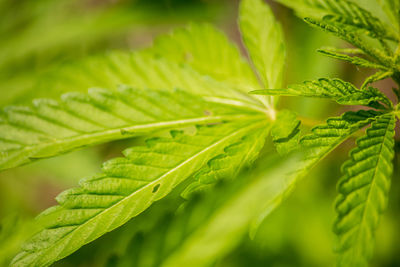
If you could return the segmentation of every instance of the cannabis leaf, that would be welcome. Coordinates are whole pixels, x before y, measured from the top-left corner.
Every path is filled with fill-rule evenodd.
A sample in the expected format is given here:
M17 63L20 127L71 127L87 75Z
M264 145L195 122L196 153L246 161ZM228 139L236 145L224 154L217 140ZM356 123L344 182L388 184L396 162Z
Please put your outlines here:
M374 74L368 77L367 78L364 82L361 87L361 90L365 89L370 84L393 76L394 74L394 72L390 70L388 71L378 71Z
M274 89L256 90L251 93L258 94L276 95L287 96L301 96L308 97L329 98L340 104L347 105L352 105L379 106L379 101L392 108L392 102L383 94L378 90L372 87L369 87L363 90L360 90L350 83L337 79L332 79L322 78L315 81L306 81L301 84L290 85L287 89Z
M155 124L161 127L143 127L145 133L160 129L202 124L194 133L172 130L169 137L149 138L144 147L133 147L124 151L125 158L116 158L105 163L100 174L80 181L82 186L65 191L57 197L59 205L44 212L38 219L44 227L24 246L23 250L13 261L13 266L36 265L48 265L72 253L87 243L120 226L146 209L154 202L164 197L190 176L192 184L185 192L189 196L194 191L202 190L228 175L234 177L245 166L256 158L270 127L266 115L267 110L256 97L248 95L248 91L260 88L249 64L241 57L237 48L228 42L225 36L208 25L193 26L177 31L158 40L152 48L132 53L112 53L107 56L93 58L64 67L48 81L47 85L55 84L62 91L68 87L81 91L89 87L110 88L111 92L92 91L87 95L78 94L78 100L72 103L65 101L62 105L64 112L76 114L82 112L79 116L102 125L108 135L111 128L117 132L109 138L118 139L123 135L134 136L141 125ZM61 145L41 150L34 154L35 158L56 153L55 148L72 148L60 141ZM67 121L60 121L58 114L51 112L51 122L58 122L57 127L64 126ZM92 136L79 141L79 145L91 144ZM207 43L221 46L211 52ZM35 121L41 119L42 114L35 110ZM118 85L124 85L120 91L114 90ZM59 133L51 127L49 134ZM34 128L26 119L21 121ZM97 141L109 141L102 136ZM216 68L208 68L213 61ZM271 75L270 79L279 80Z
M390 58L385 55L385 53L363 41L360 36L344 27L334 22L321 20L317 20L310 18L304 18L305 22L314 27L322 30L332 34L346 41L365 52L365 54L371 57L378 62L382 63L384 65L390 61Z
M373 110L362 110L355 112L347 112L339 117L329 118L326 124L317 126L313 128L311 133L306 135L301 138L300 143L305 152L304 165L300 171L300 173L305 173L328 154L330 152L358 130L375 120L380 113Z
M286 171L294 166L296 158L277 158L274 156L263 159L255 165L255 169L243 172L233 181L221 181L209 191L195 194L175 212L165 204L161 203L151 208L151 213L144 214L136 218L113 234L130 240L129 244L125 241L120 251L116 251L109 261L107 266L145 266L149 267L164 266L185 266L189 265L206 266L224 257L229 251L238 246L241 239L246 235L251 221L261 210L272 210L280 203L280 199L296 180L292 177L285 176ZM223 216L233 216L234 220L230 220L228 225ZM116 238L116 242L112 243L114 248L121 238ZM99 254L98 243L95 249L96 256ZM150 223L152 227L142 227Z
M350 0L277 0L304 15L307 23L344 39L355 47L346 49L327 48L319 50L322 54L363 67L376 69L376 73L367 78L360 89L340 79L323 78L292 85L282 90L285 49L281 26L276 21L270 8L260 0L241 0L238 25L249 60L242 56L237 46L231 43L222 32L207 24L193 24L157 38L151 47L135 52L114 52L67 64L48 74L37 86L43 91L53 87L61 93L72 89L79 92L64 94L60 101L46 99L34 101L31 107L8 107L0 115L0 169L9 168L90 145L142 135L145 144L125 149L122 156L105 162L98 174L82 179L79 186L65 191L56 198L58 205L43 212L37 219L38 230L13 260L12 266L48 266L131 220L149 225L142 213L159 200L175 201L167 210L177 213L152 227L136 228L131 233L135 235L143 229L146 239L133 239L135 253L126 251L130 258L122 259L122 265L143 264L147 266L210 266L234 248L248 231L254 237L259 225L292 191L314 166L355 133L369 125L365 136L357 139L357 148L350 152L350 160L343 165L344 177L339 181L336 208L338 215L335 228L338 238L339 266L365 266L372 253L374 232L387 202L392 167L396 107L387 96L369 84L390 77L399 81L399 50L394 51L395 43L400 41L397 25L387 26L370 12ZM300 137L300 122L295 112L287 110L275 111L277 96L292 96L326 98L343 105L361 105L372 109L346 112L312 128L310 133ZM283 158L275 155L256 162L269 133L277 151ZM381 4L392 18L398 18L399 5L391 0ZM163 210L151 219L159 219ZM251 163L257 168L247 168Z
M350 63L354 65L367 68L371 68L378 69L376 73L370 76L366 79L360 89L363 90L371 83L385 79L390 77L394 75L394 71L386 66L382 65L378 63L372 62L370 60L355 56L350 56L343 53L337 52L338 49L334 49L330 48L331 49L319 49L318 52L329 57L342 60Z
M100 143L112 140L122 139L143 134L162 129L166 129L188 125L219 122L241 117L245 114L240 115L240 109L232 109L224 105L208 103L192 95L180 90L169 92L157 90L142 90L125 87L120 89L115 93L102 89L90 89L89 94L75 93L64 94L61 102L45 99L34 101L34 107L7 107L0 122L0 169L14 167L38 159L54 156L81 147Z
M263 175L257 175L257 181L248 186L253 190L244 189L243 195L236 193L237 201L230 201L231 205L221 210L221 215L218 210L210 215L211 220L201 224L200 228L190 232L179 245L165 263L165 266L185 266L193 264L199 264L199 266L205 266L213 261L231 247L235 245L231 240L237 240L239 234L249 227L253 234L262 221L289 195L296 185L309 171L313 166L353 133L377 118L377 113L373 111L363 111L349 112L337 118L330 118L326 125L315 127L310 134L305 136L301 141L302 146L306 148L305 153L291 155L282 163L278 163L278 167L268 172L269 179L262 179ZM257 192L266 197L265 201L256 201ZM260 211L253 214L250 221L247 216L254 210L253 205ZM230 218L230 223L226 224L226 218ZM270 162L267 166L273 166L276 164ZM179 229L183 229L182 225L178 224ZM260 208L258 203L263 203ZM240 228L239 224L246 228ZM255 204L251 204L253 199ZM240 212L240 207L244 209Z
M337 251L339 253L338 266L367 266L367 260L372 256L374 232L378 225L380 215L387 205L390 180L393 168L392 161L394 154L394 140L395 114L386 114L378 117L366 131L366 135L357 139L357 148L351 151L350 156L351 159L344 164L342 168L344 175L338 183L338 187L339 195L336 201L336 209L338 216L334 228L335 232L338 236L339 240Z
M345 26L347 30L357 30L372 36L373 37L385 38L391 40L399 40L399 35L392 32L377 18L368 11L352 1L344 0L326 0L322 1L314 0L301 0L297 1L285 0L275 0L293 9L302 17L307 17L320 20L339 23Z
M162 266L208 266L223 256L237 246L241 239L249 230L249 228L253 222L261 214L269 213L276 208L293 188L297 181L298 177L287 175L288 171L293 170L294 166L297 166L298 159L295 155L286 159L274 160L269 159L262 162L263 168L248 175L244 173L239 182L233 185L234 187L223 186L220 190L214 193L218 196L224 196L216 199L212 198L206 204L201 205L203 212L191 213L193 217L189 222L194 222L190 225L188 225L186 234L183 234L183 238L167 256L163 261ZM174 229L179 232L185 231L185 227L180 224L176 224ZM208 213L204 211L204 205L212 208Z
M376 69L387 70L387 67L377 63L371 61L367 59L356 56L351 56L345 53L348 51L344 50L343 52L335 48L326 48L324 49L318 49L317 51L322 54L329 57L346 61L354 65L367 68L372 68ZM359 52L361 51L356 51Z
M252 131L265 127L266 120L250 120L245 122L231 123L199 127L195 135L189 135L179 131L171 131L171 138L153 138L146 141L147 145L143 147L132 147L124 152L126 158L116 158L105 163L100 174L94 176L81 181L81 187L68 190L56 197L59 205L46 211L40 216L44 229L37 234L24 246L24 250L13 261L13 266L24 266L28 265L45 266L70 254L85 244L120 226L133 217L139 214L153 203L166 195L176 186L214 157L222 152L227 147L236 142L245 135Z
M90 58L74 63L67 64L54 72L48 73L38 85L38 88L52 88L60 92L69 92L73 87L75 91L86 91L87 88L96 87L106 88L115 91L119 85L127 85L135 88L146 89L167 90L172 91L177 88L193 94L207 97L215 102L222 102L241 106L250 105L258 109L262 109L261 103L254 98L233 87L212 78L199 73L190 66L166 59L156 55L148 51L130 52L115 51L108 54ZM225 46L221 46L222 51L230 47L230 43L226 42ZM232 76L237 77L241 77L237 73L233 73ZM224 66L225 67L233 65L233 62Z
M253 220L261 213L273 211L286 197L296 182L296 177L286 176L286 172L294 167L298 158L293 156L282 158L273 155L257 161L252 169L241 172L233 181L222 180L208 191L194 194L176 211L173 207L177 201L159 202L149 209L150 212L142 214L111 234L108 239L104 239L90 245L96 256L85 261L92 263L98 263L99 255L104 258L104 254L112 255L106 265L119 267L126 266L150 267L163 266L185 266L189 264L197 266L206 266L222 258L239 245L241 240L246 235ZM223 216L232 216L228 218L222 221Z
M393 57L394 53L392 44L387 42L387 40L397 42L400 40L400 34L392 28L386 25L368 11L360 7L355 3L350 1L344 0L308 1L304 0L295 1L277 0L280 2L294 9L301 14L306 22L312 26L335 35L358 48L357 50L351 49L320 49L319 52L330 57L343 60L362 67L373 68L380 70L376 75L369 77L363 85L361 89L365 89L366 85L374 81L394 76L397 71L397 67ZM380 46L378 48L373 46L371 40L366 41L365 35L377 40ZM363 57L347 55L349 54L363 54Z
M296 184L302 180L311 170L314 166L326 157L333 150L353 134L376 119L380 113L372 110L367 111L361 110L356 112L346 112L340 117L329 118L326 124L315 126L310 133L302 137L299 142L299 146L295 147L294 144L298 142L298 122L293 114L284 111L282 116L285 116L291 119L291 123L275 123L272 129L279 135L291 133L285 140L281 140L277 147L281 154L286 154L295 151L298 155L294 154L296 163L292 163L291 168L287 168L286 177L294 180L287 189L279 198L277 205L295 188ZM250 235L253 235L261 223L270 213L273 209L267 209L259 215L252 223Z

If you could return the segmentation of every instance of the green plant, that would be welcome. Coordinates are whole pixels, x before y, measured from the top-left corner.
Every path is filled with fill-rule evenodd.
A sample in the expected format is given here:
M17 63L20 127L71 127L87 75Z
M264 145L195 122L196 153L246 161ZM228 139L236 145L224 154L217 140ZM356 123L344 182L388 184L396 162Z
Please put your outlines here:
M57 1L41 0L32 2L24 0L17 2L10 0L0 0L0 14L2 21L0 28L0 37L2 41L0 45L0 85L2 89L0 93L0 106L15 104L28 104L33 98L42 97L52 97L72 90L60 91L36 84L38 76L47 75L47 72L56 70L61 63L79 59L91 54L99 53L116 47L124 48L128 45L125 39L130 34L134 38L134 32L145 29L151 25L156 25L165 22L177 24L189 18L196 21L206 18L211 19L220 4L214 4L207 9L198 0L189 0L183 8L177 0L166 1L119 0L111 2L100 0L95 4L90 1ZM164 12L168 6L176 7L174 13ZM17 9L19 14L14 14Z
M208 25L192 25L158 38L152 47L136 52L114 52L65 66L46 81L46 86L63 89L72 88L79 91L92 87L88 93L67 93L58 101L46 99L34 100L31 107L12 106L5 109L0 120L0 169L7 169L91 145L141 136L147 138L144 144L126 149L123 157L112 159L103 164L101 172L80 181L80 186L61 193L57 198L59 205L44 211L37 219L38 230L13 260L11 266L46 266L66 257L87 244L128 222L131 241L123 250L129 256L136 248L150 256L145 260L138 254L128 257L121 255L108 261L111 265L166 266L209 266L236 246L240 238L249 230L253 237L258 226L292 191L295 186L318 163L345 140L367 127L366 133L357 139L357 147L350 152L350 158L343 166L343 176L338 183L339 195L336 202L337 219L334 229L338 237L338 266L365 266L372 253L374 233L387 202L393 165L395 123L399 113L398 106L379 90L371 86L373 82L390 77L400 84L400 40L399 27L400 7L395 0L381 1L392 22L390 26L353 2L345 0L278 1L295 9L309 24L342 38L356 48L321 48L320 53L361 66L377 69L376 73L368 78L360 88L339 79L324 78L282 88L285 53L283 34L270 9L260 0L242 0L239 14L239 26L250 60L246 60L221 32ZM279 96L291 96L329 98L342 105L365 106L357 111L349 111L338 117L329 118L325 124L313 127L310 133L301 136L300 121L294 112L277 108ZM259 155L268 135L283 158ZM394 93L399 97L399 88L393 88ZM253 170L245 171L251 165L255 166ZM178 206L179 213L171 215Z

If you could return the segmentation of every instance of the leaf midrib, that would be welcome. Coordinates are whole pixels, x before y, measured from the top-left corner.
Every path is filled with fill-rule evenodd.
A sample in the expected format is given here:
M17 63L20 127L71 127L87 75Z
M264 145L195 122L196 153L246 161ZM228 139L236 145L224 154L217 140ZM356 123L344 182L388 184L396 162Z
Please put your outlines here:
M377 154L379 155L377 163L373 173L371 185L370 186L367 193L367 198L365 202L365 204L363 208L361 220L357 231L357 236L355 239L358 243L360 236L360 230L363 226L365 223L365 216L367 208L370 202L370 200L372 188L376 186L376 176L380 165L383 159L382 156L382 152L385 142L386 139L387 141L389 130L390 125L393 118L391 117L389 122L387 124L384 137L381 144L380 145L379 153Z
M160 130L165 128L195 124L217 123L226 120L230 121L233 120L242 120L250 117L253 118L261 117L261 115L240 114L242 115L233 115L213 116L201 117L178 120L160 122L137 125L132 126L115 128L110 130L98 131L61 139L54 139L47 142L40 143L27 146L21 149L16 149L17 153L14 157L4 157L5 161L0 164L0 169L5 169L21 165L19 164L12 164L4 168L1 167L1 165L7 164L7 162L11 162L23 153L28 153L32 151L36 151L40 152L40 150L51 148L53 146L62 145L66 145L66 147L59 149L60 153L50 153L47 155L37 157L28 155L26 158L31 160L49 157L69 151L84 145L92 145L100 143L107 140L113 140L129 138L135 136L135 133L140 133L146 130ZM76 146L72 145L75 142L79 142L85 140L89 140L95 138L95 140ZM100 137L100 140L96 139ZM71 147L67 146L71 144Z
M204 149L198 152L194 155L158 178L130 194L120 201L105 209L98 214L79 226L70 233L62 238L53 245L45 250L51 249L55 247L60 243L61 243L73 232L77 230L90 222L103 215L116 206L118 206L129 200L133 197L138 193L145 189L153 186L169 175L187 164L198 157L207 152L211 149L218 146L222 144L226 141L237 136L239 136L244 132L249 131L254 128L261 127L261 125L266 123L266 120L261 120L257 122L249 125L224 137L211 145L208 146ZM61 250L56 257L53 258L57 260L61 258L57 257L63 252ZM81 245L88 244L86 242ZM78 248L73 251L75 251L80 248ZM44 251L40 252L44 254Z

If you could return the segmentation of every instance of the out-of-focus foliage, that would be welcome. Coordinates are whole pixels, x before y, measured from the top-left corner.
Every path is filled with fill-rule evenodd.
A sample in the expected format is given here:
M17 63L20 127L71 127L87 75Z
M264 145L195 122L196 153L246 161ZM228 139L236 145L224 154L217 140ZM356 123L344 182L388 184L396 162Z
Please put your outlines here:
M27 0L18 1L8 0L0 0L0 15L1 19L0 36L0 101L1 106L32 99L41 95L37 90L43 91L42 95L51 96L60 93L49 88L36 87L38 75L42 75L66 61L75 60L93 53L97 53L112 48L127 48L131 46L139 46L143 39L137 36L145 30L153 27L156 29L191 20L215 19L221 7L222 2L207 5L200 0L184 1L177 0L169 1L148 0L92 1L62 0L58 1L48 0L31 1Z
M5 171L0 174L0 266L7 266L32 233L55 229L51 211L44 229L32 220L44 208L57 204L52 198L68 188L74 188L58 197L61 222L56 226L70 227L85 216L77 208L89 209L94 207L108 210L123 201L116 192L136 195L126 180L113 188L112 179L120 181L129 176L140 182L161 167L183 155L203 168L195 172L187 165L167 172L165 184L145 180L152 195L161 196L165 185L174 187L170 194L121 226L52 265L57 266L297 266L330 266L336 257L332 249L334 241L331 226L337 216L336 232L339 236L339 266L351 266L348 259L364 263L374 254L369 266L398 266L400 252L397 245L400 195L398 145L396 140L392 190L388 192L390 180L394 119L385 120L397 108L394 94L385 94L394 86L387 77L399 82L398 61L392 60L397 51L399 5L394 0L285 0L267 1L273 12L259 0L231 1L184 0L86 1L22 1L0 0L0 28L0 105L30 105L35 98L42 97L58 99L64 92L79 91L60 100L35 100L29 108L8 108L1 120L2 125L13 124L12 130L0 130L1 138L11 136L18 141L36 140L36 144L19 144L18 160L4 166L9 167L110 140L123 139ZM65 252L60 258L90 240L83 237L91 231L85 231L72 245L66 238L54 245L55 235L41 233L37 240L24 245L23 250L37 258L36 264L54 261L40 248L61 247ZM222 140L214 152L207 146L201 156L189 154L204 144L198 129L186 126L206 121L215 130L222 121L228 130L213 136L201 130L207 137ZM105 135L92 138L98 131L79 131L71 140L63 126L86 126L89 120L97 128L101 123ZM332 204L341 165L354 142L357 146L344 166L344 176L338 185L339 197L336 216ZM205 24L192 23L155 38L152 47L131 53L125 51L140 48L151 42L155 35L185 21L209 21ZM129 219L131 212L116 213L114 226ZM226 122L233 116L243 117L232 129ZM168 177L183 178L189 179L175 187ZM243 2L239 18L242 41L236 23L239 2ZM277 119L267 126L256 115ZM376 166L374 175L363 171L363 166ZM76 121L67 116L75 111L84 121ZM307 157L290 153L300 146ZM94 234L107 231L104 227L89 228ZM327 32L321 32L300 20L308 16L307 22ZM254 98L246 93L254 90L263 95ZM135 209L139 210L148 205L135 201ZM139 92L140 99L121 92ZM365 209L365 217L355 225L361 211ZM29 134L25 126L34 127L34 135ZM371 197L364 193L370 188L376 193ZM178 147L180 155L167 155ZM371 122L371 126L365 135L361 131ZM127 129L122 121L136 124ZM125 158L109 159L119 157L126 146ZM13 155L1 153L0 159L8 158ZM368 112L351 105L364 105ZM88 177L76 188L80 177ZM64 216L67 212L80 213L75 216ZM389 210L381 217L387 201ZM351 47L337 37L344 39L356 47ZM274 22L274 17L282 23L282 28ZM170 124L179 129L169 132ZM362 234L356 237L351 227ZM220 29L216 30L210 23L217 24ZM102 170L99 163L107 161ZM260 101L269 105L265 110ZM278 151L284 157L273 156ZM260 153L259 159L248 167Z

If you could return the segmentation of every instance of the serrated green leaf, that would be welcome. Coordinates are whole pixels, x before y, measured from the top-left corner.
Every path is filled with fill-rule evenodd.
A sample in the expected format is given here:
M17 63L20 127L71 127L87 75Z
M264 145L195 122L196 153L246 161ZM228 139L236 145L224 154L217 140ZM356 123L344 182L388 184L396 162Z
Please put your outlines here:
M130 244L126 246L126 250L110 261L108 266L122 267L126 266L147 267L170 266L208 266L222 258L234 248L238 246L242 238L246 235L250 222L263 210L268 207L272 210L280 203L279 198L285 196L287 191L296 181L295 177L285 177L285 172L296 164L296 157L281 159L274 158L263 159L260 163L256 164L259 168L250 172L243 172L233 181L221 181L211 190L197 195L185 203L178 211L159 219L155 227L159 231L148 230L138 234L130 234L132 238ZM133 221L133 232L136 228ZM129 235L129 230L124 232Z
M336 78L334 79L322 78L315 81L307 81L300 84L291 85L286 89L270 89L253 91L252 93L257 94L277 95L286 96L301 96L306 97L329 98L343 105L361 105L379 107L379 102L381 102L389 107L393 107L391 101L382 93L378 90L372 87L365 88L364 90L359 90L352 84Z
M272 127L271 131L271 135L274 143L279 154L283 155L287 154L291 152L297 148L300 136L300 132L299 127L301 122L297 119L297 115L293 112L288 110L284 110L277 113L277 118Z
M267 128L261 128L250 133L244 136L237 142L225 148L223 153L215 157L208 162L206 166L194 174L193 179L196 180L186 188L182 194L183 198L188 198L196 192L203 191L213 187L215 183L222 179L234 179L240 171L247 165L249 165L254 162L263 146L267 135L269 134L269 127Z
M239 241L251 226L253 233L262 220L276 208L290 193L301 178L305 176L312 167L338 145L356 131L374 120L379 113L372 111L346 112L342 117L329 119L327 125L315 127L311 134L303 138L302 145L308 151L302 161L296 156L287 157L282 164L276 162L262 163L264 175L255 174L253 180L246 176L241 179L236 179L235 182L242 181L246 184L239 183L234 191L230 191L231 186L235 186L234 182L216 188L222 193L208 192L203 199L207 202L201 202L195 207L189 203L180 213L171 218L161 222L160 226L164 231L150 231L141 237L135 238L126 252L126 257L112 262L116 267L120 263L144 267L165 266L205 266L217 260L237 245Z
M356 56L350 56L346 54L330 49L319 49L318 52L324 55L329 57L346 61L357 66L368 68L372 68L376 69L387 70L387 67L384 66L370 61L366 59ZM342 51L345 52L346 50Z
M23 247L23 251L14 259L12 266L47 266L55 261L65 257L91 241L120 226L149 207L154 202L164 197L175 187L217 155L222 153L226 147L231 145L250 132L265 126L265 120L250 121L199 127L195 135L189 135L179 131L171 131L171 138L154 138L147 140L147 146L141 147L133 147L125 151L125 158L116 158L105 163L100 174L94 176L81 181L81 187L71 189L64 192L56 198L60 205L43 212L39 219L43 226L43 230L39 232Z
M310 25L317 28L334 35L348 42L356 47L360 49L367 55L371 57L375 61L380 64L388 67L393 67L393 63L391 57L386 55L386 51L384 52L381 50L373 47L363 40L362 40L358 34L350 29L344 25L335 21L323 20L318 20L310 18L306 18L303 20ZM385 50L388 47L384 46Z
M307 176L311 169L328 155L333 150L347 139L353 134L376 119L381 113L371 110L367 111L361 110L356 112L346 112L340 117L329 118L326 124L317 126L312 129L311 133L304 136L300 139L298 150L299 155L293 155L296 157L296 163L287 170L286 176L293 181L284 193L277 200L278 204L293 190L297 183ZM267 206L262 213L258 215L252 223L250 231L251 236L253 236L262 222L275 208Z
M282 81L285 58L285 49L283 33L280 25L275 19L271 9L261 0L243 0L241 2L239 14L239 25L244 43L262 81L264 88L280 88L282 85Z
M333 229L338 236L338 243L337 252L339 253L338 266L368 266L367 260L371 258L373 250L374 237L374 233L378 225L379 219L387 204L391 175L393 170L394 142L395 114L386 114L377 118L367 130L366 135L357 139L357 147L350 152L350 160L343 164L342 168L344 175L338 183L338 187L339 195L336 201L336 209L338 216Z
M199 73L191 67L177 62L171 61L159 56L155 56L147 51L135 52L126 52L114 51L107 54L88 58L79 62L68 64L53 72L46 75L38 86L38 88L51 88L60 92L68 92L72 88L77 91L86 91L87 88L96 87L107 88L115 91L119 85L127 85L135 88L146 89L160 89L172 91L178 88L193 94L208 97L212 97L214 101L222 101L241 106L248 105L262 107L260 102L253 97L248 96L247 93L234 89L234 87L218 81L209 76L203 75ZM231 66L235 63L230 62Z
M342 116L338 117L329 118L326 124L317 126L313 128L311 133L301 137L300 144L305 151L306 155L304 160L305 164L302 172L306 173L306 172L335 148L354 133L369 124L377 118L382 113L372 110L362 110L355 112L345 112Z
M327 46L329 47L323 47L322 50L325 50L330 51L335 53L339 53L351 55L365 55L365 54L361 49L357 48L341 48L333 47Z
M282 161L266 163L267 166L271 166L253 178L245 176L241 178L248 181L229 194L221 193L217 195L227 196L216 201L210 201L207 207L211 207L211 211L207 213L198 212L199 216L203 215L205 219L201 220L177 245L164 260L162 266L166 267L179 266L208 266L222 257L238 245L241 239L248 231L251 224L259 215L267 210L270 212L276 208L293 188L297 181L297 176L286 176L287 172L296 166L297 158L294 156ZM196 218L191 218L194 223L199 219L195 214ZM227 187L221 187L225 191L230 191Z
M9 168L28 163L34 160L53 156L85 146L141 135L159 130L197 124L213 123L235 119L246 116L243 109L232 108L225 105L210 103L206 102L200 98L179 90L172 92L156 90L143 90L124 87L115 93L102 89L90 89L89 94L71 93L63 95L61 102L50 100L36 100L32 107L7 107L0 121L0 169Z
M346 26L349 30L351 29L361 31L368 35L377 38L386 38L392 40L398 40L399 36L392 33L380 20L367 10L361 7L357 3L346 0L322 0L324 1L316 0L275 0L295 10L302 18L307 17L319 20L338 22Z
M370 84L378 81L383 80L392 76L393 76L394 73L391 71L379 71L374 74L370 76L366 79L361 87L361 90L365 89Z

